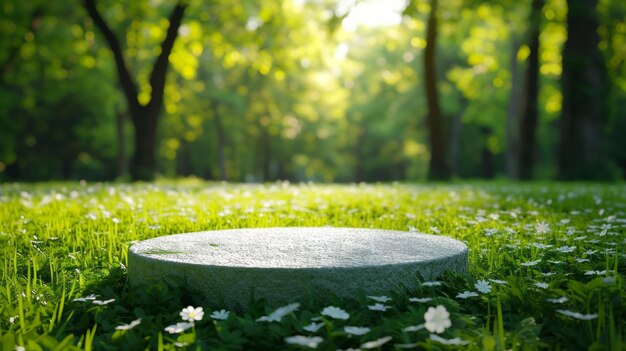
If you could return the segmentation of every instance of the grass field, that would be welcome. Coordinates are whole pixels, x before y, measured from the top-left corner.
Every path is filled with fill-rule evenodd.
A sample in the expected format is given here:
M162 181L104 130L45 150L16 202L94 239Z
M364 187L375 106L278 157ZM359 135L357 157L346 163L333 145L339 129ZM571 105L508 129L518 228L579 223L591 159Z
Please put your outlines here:
M231 350L305 349L472 350L626 350L626 290L623 283L626 270L626 185L469 183L445 185L317 185L307 184L231 185L187 181L137 185L78 183L23 185L5 184L0 186L0 342L1 350L144 350L202 349ZM127 250L134 241L175 233L234 228L276 226L323 226L380 228L447 235L465 242L470 249L470 270L467 276L447 275L434 282L423 282L417 291L391 293L387 296L371 297L360 295L346 301L335 297L321 303L293 304L274 312L259 301L244 312L203 303L181 288L160 286L140 291L129 289L126 280ZM204 308L191 311L187 306Z

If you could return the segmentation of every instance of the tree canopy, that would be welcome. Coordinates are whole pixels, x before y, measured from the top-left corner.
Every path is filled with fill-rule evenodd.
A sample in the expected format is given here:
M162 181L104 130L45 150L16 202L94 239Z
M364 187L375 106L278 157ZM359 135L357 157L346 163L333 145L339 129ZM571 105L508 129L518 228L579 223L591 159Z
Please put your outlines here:
M80 0L60 2L5 0L0 5L0 118L0 180L89 179L103 180L187 176L230 181L379 181L495 177L523 178L616 179L626 176L626 67L626 4L616 0L432 1L421 0L390 2L382 17L393 19L379 24L362 13L381 10L368 1L291 0L234 2L230 1L168 0Z

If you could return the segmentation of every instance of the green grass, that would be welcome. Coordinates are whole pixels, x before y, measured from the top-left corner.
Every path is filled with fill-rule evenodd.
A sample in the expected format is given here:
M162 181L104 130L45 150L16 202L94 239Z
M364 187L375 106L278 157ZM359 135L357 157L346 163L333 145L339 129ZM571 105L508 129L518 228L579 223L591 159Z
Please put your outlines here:
M189 181L139 185L75 184L1 185L0 195L0 350L14 350L17 344L28 350L141 350L208 349L231 350L308 348L287 343L286 338L296 335L316 337L317 349L332 350L375 346L366 342L388 340L381 349L556 350L626 350L626 291L624 281L626 254L626 189L625 185L476 183L444 185L291 185L279 183L268 185L225 185ZM361 294L351 299L332 298L323 302L300 301L303 305L277 322L260 322L256 319L273 312L259 300L247 311L231 310L227 320L213 320L208 314L224 307L204 303L182 288L158 286L141 291L130 289L126 280L127 250L134 241L176 233L246 227L298 226L326 226L380 228L447 235L465 242L470 249L470 270L467 276L449 275L440 278L441 285L423 284L416 292L391 292L386 312L367 309L376 302ZM452 325L439 337L467 342L465 346L447 345L433 339L426 329L406 327L423 325L426 309L440 305L449 311ZM182 320L178 314L188 305L202 306L207 314L195 326L179 334L170 334L163 329ZM339 306L351 315L346 321L319 314L327 306ZM361 336L346 334L344 326L369 327L369 332ZM324 325L315 333L303 329L315 317ZM140 318L142 323L129 330L115 330L119 326ZM483 279L492 289L487 293L479 292L474 284ZM74 299L95 293L101 304ZM456 296L468 290L479 295L464 299ZM409 300L415 298L432 298L424 303Z

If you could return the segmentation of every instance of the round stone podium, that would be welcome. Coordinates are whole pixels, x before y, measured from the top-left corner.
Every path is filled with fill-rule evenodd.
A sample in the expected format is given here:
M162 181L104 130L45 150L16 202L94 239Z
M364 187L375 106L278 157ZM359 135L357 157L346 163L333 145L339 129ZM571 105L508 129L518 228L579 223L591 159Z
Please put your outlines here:
M369 295L384 294L396 289L413 289L418 285L417 272L427 279L432 279L446 271L466 273L468 264L468 250L465 244L449 237L377 229L318 227L282 227L223 230L162 236L137 243L129 249L128 278L133 287L175 282L181 284L202 300L210 304L232 308L245 308L253 299L264 298L270 307L311 298L323 298L329 294L352 298L360 291Z

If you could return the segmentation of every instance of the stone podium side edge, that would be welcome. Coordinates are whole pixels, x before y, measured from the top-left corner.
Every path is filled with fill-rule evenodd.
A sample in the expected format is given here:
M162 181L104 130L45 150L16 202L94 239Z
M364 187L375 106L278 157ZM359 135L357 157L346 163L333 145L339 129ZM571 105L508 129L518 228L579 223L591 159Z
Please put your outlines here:
M246 309L253 297L266 299L268 307L277 307L290 302L302 302L309 298L322 299L333 294L346 298L354 298L360 290L369 295L379 295L402 289L414 290L419 283L415 274L419 273L427 280L434 279L446 271L466 274L468 267L468 250L443 258L417 262L376 266L290 269L283 268L234 267L171 262L165 263L157 258L136 255L130 250L129 255L128 276L131 286L136 287L154 284L171 284L182 281L185 288L197 296L199 301L215 308Z

